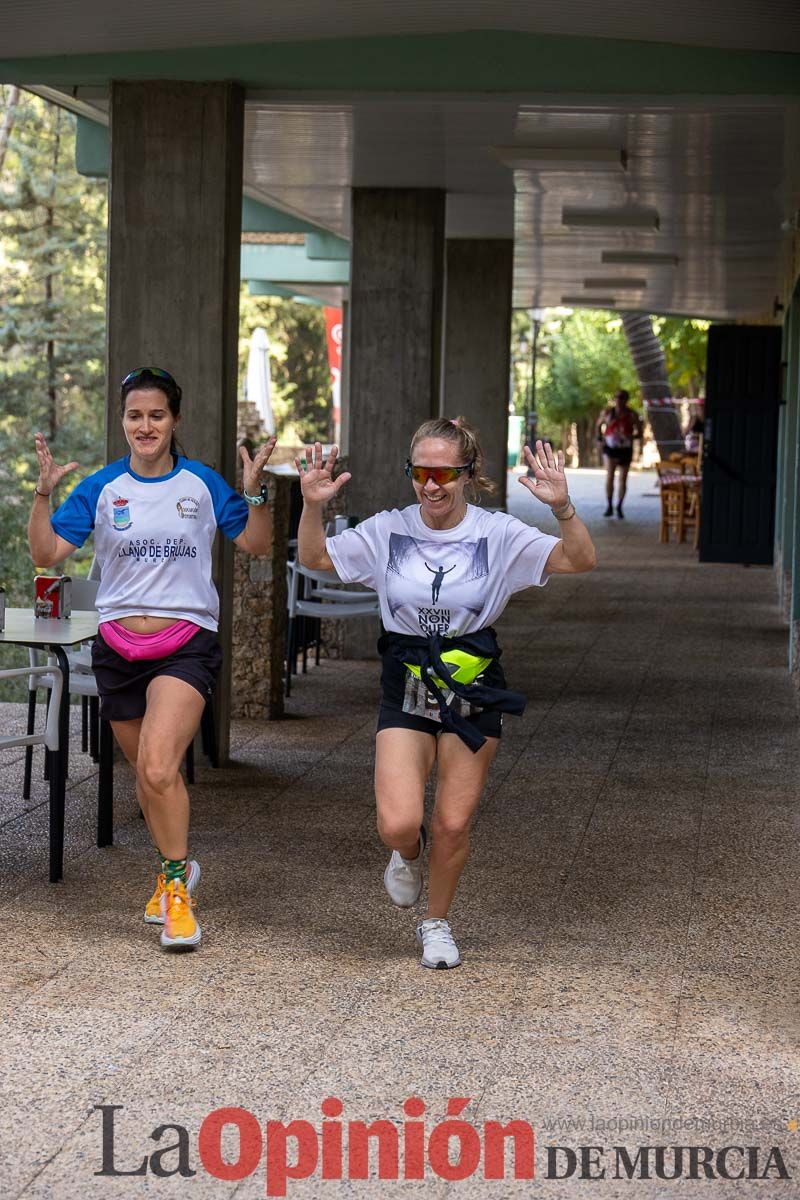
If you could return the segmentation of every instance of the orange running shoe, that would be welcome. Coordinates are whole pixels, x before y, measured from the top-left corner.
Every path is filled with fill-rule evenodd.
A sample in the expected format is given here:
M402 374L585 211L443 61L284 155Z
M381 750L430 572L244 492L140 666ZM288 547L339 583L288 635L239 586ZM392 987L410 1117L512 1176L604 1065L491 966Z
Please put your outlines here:
M162 872L158 877L155 891L145 907L144 914L145 923L164 925L164 914L162 904L166 888L166 876ZM195 894L200 878L200 867L196 861L192 860L187 865L187 890L190 897Z
M192 947L199 944L202 936L200 927L192 911L196 902L189 895L183 880L175 879L167 883L162 902L165 920L160 937L162 947Z

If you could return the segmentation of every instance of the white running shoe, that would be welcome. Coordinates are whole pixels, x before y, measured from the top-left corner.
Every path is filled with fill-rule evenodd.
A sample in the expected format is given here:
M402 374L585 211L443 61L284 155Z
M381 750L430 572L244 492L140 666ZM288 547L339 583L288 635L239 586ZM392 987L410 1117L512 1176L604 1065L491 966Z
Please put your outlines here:
M448 922L439 918L428 918L419 924L416 930L416 943L423 951L421 962L422 966L435 969L448 969L460 965L461 959Z
M387 892L394 904L400 907L412 907L420 896L423 884L423 858L427 837L425 827L420 826L420 850L415 860L405 860L397 851L393 851L384 873L384 884Z

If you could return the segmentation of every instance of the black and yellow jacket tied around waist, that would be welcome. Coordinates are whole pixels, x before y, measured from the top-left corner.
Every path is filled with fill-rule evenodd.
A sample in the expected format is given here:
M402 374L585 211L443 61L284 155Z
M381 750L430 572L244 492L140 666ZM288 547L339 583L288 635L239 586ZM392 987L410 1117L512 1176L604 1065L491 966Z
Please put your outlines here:
M429 638L386 631L379 639L377 647L382 658L394 658L423 679L427 691L437 700L443 730L456 734L474 753L485 744L485 736L459 711L447 704L445 688L476 708L522 715L527 698L521 693L473 681L490 662L499 660L501 652L494 629L489 627L471 633L449 638L436 634Z

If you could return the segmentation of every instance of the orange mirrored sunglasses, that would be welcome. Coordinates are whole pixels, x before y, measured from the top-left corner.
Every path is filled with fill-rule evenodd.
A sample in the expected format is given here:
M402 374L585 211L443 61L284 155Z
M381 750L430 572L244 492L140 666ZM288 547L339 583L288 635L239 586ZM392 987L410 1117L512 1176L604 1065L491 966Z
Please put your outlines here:
M474 461L460 467L445 466L439 467L416 465L407 460L405 471L406 475L416 483L424 485L430 477L438 485L442 485L456 481L462 472L466 471L472 474L474 470Z

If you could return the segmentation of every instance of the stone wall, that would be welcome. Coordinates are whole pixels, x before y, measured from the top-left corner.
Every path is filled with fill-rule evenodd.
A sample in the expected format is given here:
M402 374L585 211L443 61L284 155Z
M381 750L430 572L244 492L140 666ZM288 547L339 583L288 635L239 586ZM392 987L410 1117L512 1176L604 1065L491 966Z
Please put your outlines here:
M232 716L274 720L284 713L284 680L287 622L287 567L291 477L270 474L270 507L273 525L273 545L270 555L255 558L235 548L234 555L232 683Z

